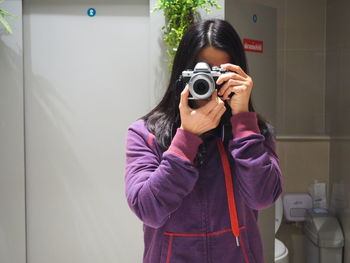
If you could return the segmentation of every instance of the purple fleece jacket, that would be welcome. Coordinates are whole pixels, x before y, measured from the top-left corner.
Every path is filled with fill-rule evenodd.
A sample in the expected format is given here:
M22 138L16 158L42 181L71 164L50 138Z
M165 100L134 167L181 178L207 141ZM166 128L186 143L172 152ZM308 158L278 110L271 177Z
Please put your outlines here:
M136 121L128 128L126 152L125 192L128 203L131 209L143 223L144 239L144 246L143 263L248 263L264 263L262 244L257 222L259 210L266 208L272 205L282 192L282 175L280 170L278 157L275 152L275 142L273 138L268 140L260 133L255 112L244 112L231 117L233 139L229 143L227 151L231 169L238 220L240 228L241 243L238 247L232 232L225 183L225 178L215 135L209 135L203 138L178 128L168 151L162 152L156 142L154 136L147 129L143 120ZM202 141L206 140L208 157L204 165L200 169L194 166L193 162Z

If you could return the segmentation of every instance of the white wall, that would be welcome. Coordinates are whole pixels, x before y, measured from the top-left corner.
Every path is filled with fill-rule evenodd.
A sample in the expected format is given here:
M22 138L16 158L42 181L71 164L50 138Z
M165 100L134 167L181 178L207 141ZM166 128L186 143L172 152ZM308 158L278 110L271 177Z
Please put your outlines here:
M13 31L13 35L7 35L1 24L0 35L0 157L0 166L1 168L0 179L0 262L9 263L25 263L25 191L24 146L24 128L23 105L23 71L22 40L22 19L8 19ZM0 5L4 9L17 16L21 16L22 10L22 5L21 1L9 0Z

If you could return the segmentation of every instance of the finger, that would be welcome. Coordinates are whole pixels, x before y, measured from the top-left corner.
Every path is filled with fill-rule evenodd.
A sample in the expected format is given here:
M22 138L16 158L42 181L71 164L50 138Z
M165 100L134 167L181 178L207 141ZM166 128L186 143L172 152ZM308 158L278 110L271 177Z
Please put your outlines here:
M217 101L218 95L218 91L219 90L215 89L211 96L211 100Z
M230 79L220 88L219 93L219 95L222 96L226 91L229 87L234 86L242 85L244 84L243 81L236 80Z
M208 103L201 108L200 109L203 113L207 115L210 112L215 108L218 103L218 101L217 90L214 90L213 95L212 93L211 99Z
M245 81L245 78L238 74L234 72L228 72L230 73L225 73L220 75L216 82L216 84L220 85L221 84L226 81L230 79L241 80L241 81Z
M189 88L187 83L186 85L182 92L181 91L180 103L179 107L188 108L188 104Z
M223 100L229 99L228 98L231 93L238 94L246 90L247 88L246 86L242 85L240 86L236 86L230 87L230 88L226 90L225 94L222 96Z
M221 112L226 110L225 103L220 99L219 103L216 105L208 115L211 118L217 120L215 119L217 115Z
M208 114L208 115L213 114L221 108L225 108L225 104L224 101L219 98L218 98L215 104L215 105Z
M225 69L229 69L229 70L237 72L239 74L245 78L248 77L248 76L240 66L228 63L226 64L222 64L221 67Z
M226 100L230 95L230 94L234 93L234 87L228 87L228 88L225 92L222 97L223 100Z
M213 117L215 121L218 121L216 122L220 121L220 120L222 116L225 112L226 111L226 107L225 106L223 107L219 107L221 108L217 111L216 112L215 116Z

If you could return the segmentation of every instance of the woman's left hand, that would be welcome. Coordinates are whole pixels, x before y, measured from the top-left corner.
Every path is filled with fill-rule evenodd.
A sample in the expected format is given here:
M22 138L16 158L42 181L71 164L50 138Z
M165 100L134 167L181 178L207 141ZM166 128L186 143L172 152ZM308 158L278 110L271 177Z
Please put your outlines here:
M240 66L232 64L222 64L221 67L228 70L232 72L227 72L220 75L216 82L219 85L224 84L219 90L218 95L224 100L228 99L229 104L231 108L232 114L236 114L242 112L248 112L249 99L250 97L253 85L253 82L250 76L243 71ZM230 100L229 95L234 92L234 94Z

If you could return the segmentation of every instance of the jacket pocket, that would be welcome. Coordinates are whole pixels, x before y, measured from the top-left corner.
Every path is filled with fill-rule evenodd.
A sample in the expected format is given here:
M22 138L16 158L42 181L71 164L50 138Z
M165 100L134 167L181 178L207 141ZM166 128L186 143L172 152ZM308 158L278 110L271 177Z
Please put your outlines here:
M232 231L217 235L210 236L209 243L210 259L209 263L210 262L232 263L230 262L238 263L256 263L247 245L246 240L243 234L246 231L244 227L240 233L239 242L239 246L237 246L237 242L235 237L232 232Z
M174 233L164 233L163 236L161 254L161 258L160 263L201 263L206 262L206 249L205 236L194 236L183 234L185 235Z

